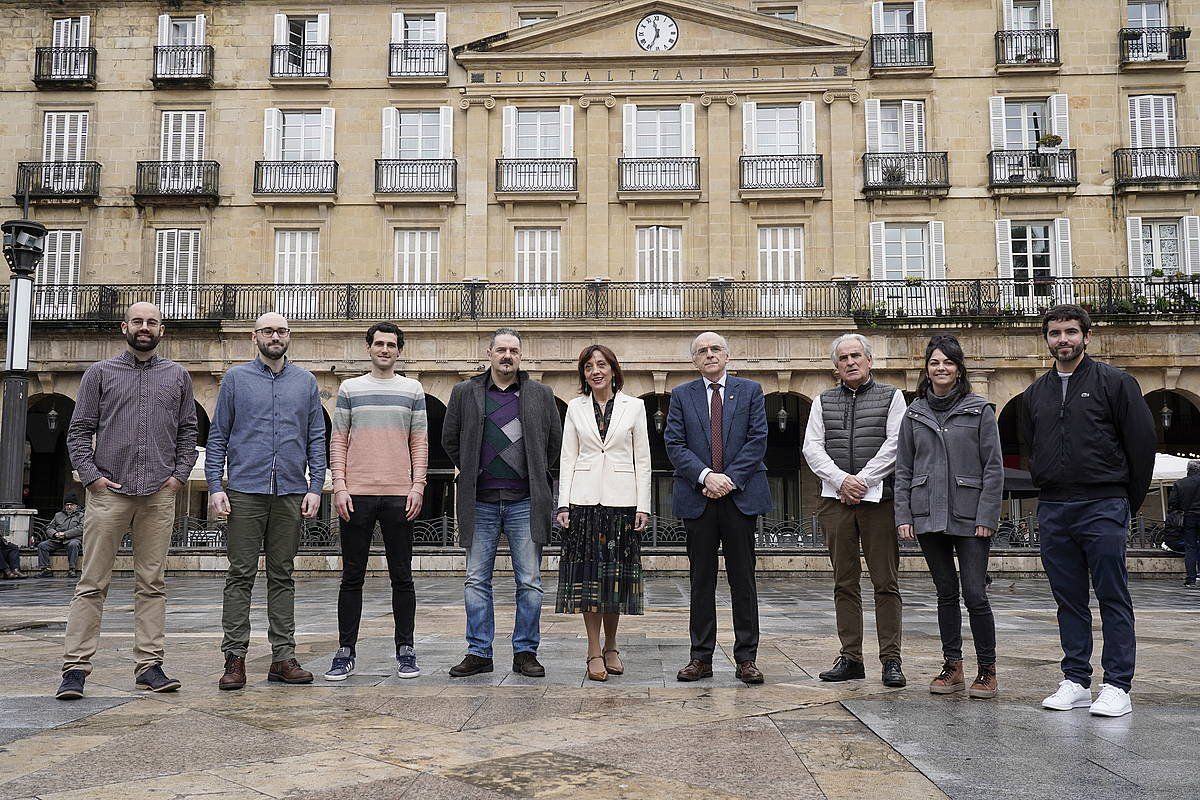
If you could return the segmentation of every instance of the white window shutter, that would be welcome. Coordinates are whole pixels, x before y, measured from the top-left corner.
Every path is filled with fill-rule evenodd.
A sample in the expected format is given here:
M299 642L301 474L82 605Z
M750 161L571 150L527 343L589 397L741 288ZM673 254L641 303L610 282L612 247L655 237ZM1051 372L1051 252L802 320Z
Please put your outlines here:
M158 37L157 44L160 46L167 46L171 44L170 39L171 18L169 14L162 14L158 16Z
M83 15L79 17L79 47L88 47L90 44L90 15Z
M1200 275L1200 216L1191 215L1182 217L1183 249L1185 272L1191 276Z
M801 139L801 152L807 155L816 154L815 107L815 101L801 101L800 105Z
M560 121L560 157L565 158L574 158L574 123L573 106L569 104L559 105Z
M280 161L282 156L282 129L283 125L282 112L275 108L266 108L264 114L264 139L263 158L267 161Z
M1071 279L1073 272L1070 222L1068 218L1055 218L1053 222L1056 250L1056 277Z
M907 101L902 101L902 114L904 153L916 153L925 152L925 128L924 101Z
M72 19L58 19L53 22L52 41L52 47L57 48L64 48L72 46L71 35Z
M914 0L913 7L914 33L926 32L927 28L926 15L926 4L925 0Z
M288 44L288 18L286 14L278 13L274 15L274 25L273 42L276 46Z
M1061 137L1063 147L1069 147L1069 123L1068 94L1053 94L1048 97L1048 110L1050 118L1050 128L1051 132Z
M335 111L333 107L321 108L322 131L323 135L322 142L322 160L334 160Z
M883 32L883 1L872 2L872 32L878 34Z
M1003 96L991 96L989 100L991 143L992 150L1003 150L1007 149L1005 122L1005 100Z
M866 136L866 146L867 152L874 153L879 152L881 148L880 135L880 101L876 99L867 99L864 104Z
M997 277L1004 284L1010 283L1013 279L1013 264L1011 236L1011 221L1007 219L996 219L995 224L997 266Z
M1136 148L1141 147L1142 112L1143 108L1142 97L1134 96L1128 97L1128 113L1130 137L1130 148Z
M173 229L161 229L156 232L156 283L163 285L175 284L179 282L176 270L178 261L177 230Z
M399 157L398 139L399 121L399 111L394 107L389 106L382 109L382 136L381 159L395 159Z
M743 112L743 143L742 154L750 156L755 155L757 151L757 127L756 122L757 102L747 101L742 104Z
M330 15L327 13L320 13L317 15L316 38L315 45L328 45L330 35L329 22Z
M1160 117L1162 132L1156 131L1156 147L1164 147L1173 148L1177 146L1175 116L1175 95L1165 95L1159 97L1162 113Z
M405 39L404 14L401 12L393 12L391 16L391 42L395 44L400 44L404 43Z
M880 282L885 279L885 222L873 222L869 224L870 244L870 280Z
M692 157L696 156L695 137L695 105L691 103L681 103L680 107L681 117L681 152L684 157Z
M440 150L439 154L442 159L452 159L454 139L453 130L454 110L452 106L443 106L439 108L440 134Z
M1040 22L1042 29L1052 29L1054 26L1052 0L1041 0L1039 12L1040 12Z
M447 40L447 17L446 12L439 11L434 14L435 24L435 41L439 43L445 43Z
M930 270L929 277L933 280L942 281L946 279L945 247L944 236L944 223L940 221L932 221L928 223L930 240Z
M179 159L182 151L182 117L185 112L163 111L161 115L160 150L160 160L167 161Z
M61 140L65 141L65 137L60 129L65 129L65 115L50 112L44 114L43 144L42 161L51 161L62 160L62 153L65 149L65 145L61 146L57 143Z
M624 104L622 112L623 122L623 156L627 158L634 157L636 153L636 126L637 108L636 104Z
M504 158L512 158L516 157L517 147L517 136L516 132L517 126L517 108L513 106L504 106L502 113L502 125L503 129L502 146L502 154Z
M1130 277L1144 277L1143 260L1142 217L1126 217L1127 229L1127 239L1128 269Z
M1002 18L1003 30L1012 30L1014 26L1014 19L1013 0L1003 0L1002 5Z
M197 14L195 20L195 42L197 46L206 45L206 14Z

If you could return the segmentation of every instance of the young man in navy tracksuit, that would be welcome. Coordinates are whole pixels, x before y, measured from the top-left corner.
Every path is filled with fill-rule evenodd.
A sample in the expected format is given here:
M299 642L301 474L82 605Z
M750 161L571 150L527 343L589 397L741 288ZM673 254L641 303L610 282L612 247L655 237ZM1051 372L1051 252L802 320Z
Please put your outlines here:
M1134 618L1125 559L1129 520L1146 497L1153 471L1156 436L1153 418L1136 380L1127 373L1086 356L1091 318L1079 305L1061 305L1049 310L1043 317L1043 335L1055 365L1024 391L1025 439L1031 446L1030 470L1040 491L1038 518L1042 560L1057 605L1064 679L1055 693L1043 701L1043 707L1058 710L1088 707L1095 716L1121 716L1133 710L1129 697L1135 662ZM1091 697L1092 620L1089 604L1089 582L1095 591L1102 619L1104 682L1094 703Z

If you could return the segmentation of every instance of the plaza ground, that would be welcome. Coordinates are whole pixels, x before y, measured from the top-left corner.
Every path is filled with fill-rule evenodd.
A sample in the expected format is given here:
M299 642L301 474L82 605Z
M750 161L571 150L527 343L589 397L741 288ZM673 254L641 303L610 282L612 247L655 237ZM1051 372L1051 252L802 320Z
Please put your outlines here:
M512 578L498 576L496 672L452 681L446 672L464 653L461 578L419 577L417 647L423 677L402 681L393 676L389 592L385 578L368 579L357 674L340 685L318 679L311 687L268 684L263 580L258 581L247 689L219 693L221 579L210 577L169 578L167 672L184 682L178 694L150 695L132 687L132 579L119 577L110 593L100 651L83 701L54 701L70 587L64 578L0 583L0 799L202 798L576 798L941 798L1180 798L1198 795L1200 751L1200 594L1185 594L1176 579L1138 579L1132 584L1139 632L1133 715L1116 720L1041 710L1037 704L1061 680L1054 606L1044 579L997 579L991 590L998 626L1000 695L993 701L931 696L925 686L941 664L932 585L925 575L903 577L905 612L904 667L910 686L888 690L880 682L868 601L867 680L834 685L815 679L837 653L829 578L801 575L759 580L765 686L745 687L735 680L727 588L719 591L719 646L712 679L693 684L676 683L673 675L688 659L686 576L649 577L645 616L623 620L620 645L627 672L602 684L584 681L584 643L580 618L550 614L555 580L547 575L540 656L549 674L542 681L511 674ZM336 645L336 578L298 578L298 659L313 672L323 672ZM967 673L975 667L967 638ZM1096 679L1100 683L1097 614Z

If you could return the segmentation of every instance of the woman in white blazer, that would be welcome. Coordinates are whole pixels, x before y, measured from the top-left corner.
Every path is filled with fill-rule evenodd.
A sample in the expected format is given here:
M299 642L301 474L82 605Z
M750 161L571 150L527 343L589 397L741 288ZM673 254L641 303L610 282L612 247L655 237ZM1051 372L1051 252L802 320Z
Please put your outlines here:
M588 639L587 678L601 681L625 671L617 647L617 631L620 614L643 614L643 582L640 558L640 534L649 520L651 489L651 463L644 402L620 392L623 383L620 365L614 353L604 345L592 344L582 350L577 364L582 395L569 403L564 424L560 464L559 525L565 529L561 551L556 613L582 613ZM603 647L600 638L601 626L604 631Z

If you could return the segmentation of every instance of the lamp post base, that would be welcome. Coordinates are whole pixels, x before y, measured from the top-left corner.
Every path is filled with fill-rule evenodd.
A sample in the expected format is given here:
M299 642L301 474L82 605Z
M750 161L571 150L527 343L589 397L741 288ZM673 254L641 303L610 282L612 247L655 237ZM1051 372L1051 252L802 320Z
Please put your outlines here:
M25 443L28 406L27 398L29 373L24 370L7 370L0 374L3 378L3 400L0 409L0 509L20 509L23 505Z

